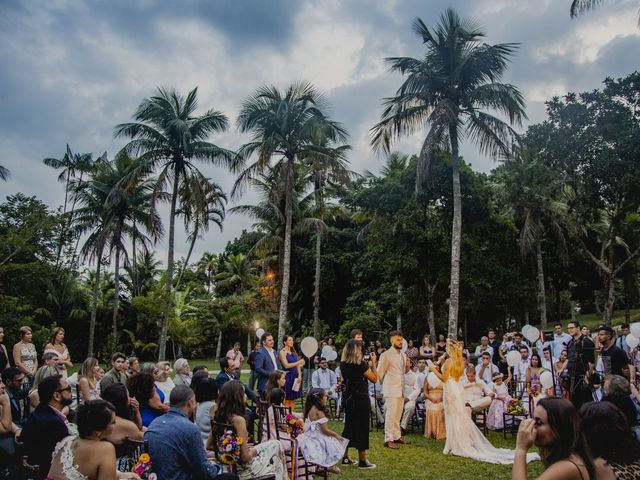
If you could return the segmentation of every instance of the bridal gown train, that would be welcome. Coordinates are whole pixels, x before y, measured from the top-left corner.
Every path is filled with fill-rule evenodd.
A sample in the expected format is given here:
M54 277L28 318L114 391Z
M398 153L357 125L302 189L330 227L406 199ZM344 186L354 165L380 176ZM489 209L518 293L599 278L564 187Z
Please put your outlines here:
M450 377L444 384L444 391L443 400L445 412L446 441L443 453L466 457L484 462L498 464L512 464L514 460L515 450L497 448L493 446L476 426L465 408L464 388L460 382ZM541 459L537 453L529 453L527 457L527 462Z

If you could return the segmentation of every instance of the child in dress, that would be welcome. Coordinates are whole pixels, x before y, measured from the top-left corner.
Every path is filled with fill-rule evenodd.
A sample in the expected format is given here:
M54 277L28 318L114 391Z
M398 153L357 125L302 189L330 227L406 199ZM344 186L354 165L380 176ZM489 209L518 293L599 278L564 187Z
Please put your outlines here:
M504 423L503 414L506 410L511 398L508 392L508 386L503 380L503 373L497 373L492 377L493 383L491 387L495 395L489 409L487 421L487 428L491 430L499 430L504 428Z
M339 474L340 470L337 465L343 457L349 441L327 427L330 414L327 404L328 400L325 390L320 388L312 388L306 398L304 410L305 423L304 432L298 438L299 447L306 461L328 468L330 472Z

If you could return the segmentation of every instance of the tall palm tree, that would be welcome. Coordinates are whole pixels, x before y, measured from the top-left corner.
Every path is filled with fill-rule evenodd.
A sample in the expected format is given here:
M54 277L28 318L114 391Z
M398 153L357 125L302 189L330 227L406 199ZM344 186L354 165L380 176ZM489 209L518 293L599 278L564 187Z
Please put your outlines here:
M196 271L203 274L205 278L206 285L206 289L209 294L213 294L213 289L215 277L215 273L217 269L218 265L218 257L217 255L207 251L208 252L204 252L199 261L197 262Z
M123 279L123 283L128 287L133 296L144 296L153 290L161 271L160 269L161 261L156 260L154 250L143 249L137 254L137 258L135 264L132 262L125 266L126 275Z
M571 18L575 18L581 15L587 11L595 9L600 6L603 2L603 0L573 0L570 9L570 14ZM638 24L640 27L640 9L638 15Z
M471 22L461 19L453 9L446 9L433 32L418 17L413 24L414 32L422 38L427 50L421 59L406 57L386 59L392 70L408 76L394 96L385 100L381 121L373 127L372 147L389 152L392 142L402 136L411 134L425 127L427 133L421 149L417 168L416 191L420 190L429 174L429 169L434 153L447 149L451 155L453 200L454 207L451 244L451 268L448 334L451 338L457 337L459 298L461 226L461 197L459 143L467 138L476 143L482 153L493 156L508 155L510 144L516 136L509 124L482 110L491 109L507 116L510 124L520 124L525 115L523 97L515 86L500 82L509 60L516 48L515 44L489 45L483 42L484 32Z
M195 116L197 105L197 86L184 97L174 90L158 89L157 95L144 100L139 106L134 115L135 122L122 124L115 127L115 137L129 137L133 139L123 148L128 152L138 154L141 165L137 174L144 174L157 171L156 193L164 191L166 185L171 184L167 265L165 288L166 299L170 298L175 264L174 260L175 244L175 222L178 208L180 186L192 176L202 176L195 162L201 162L223 166L235 171L242 163L240 159L235 153L207 141L209 134L223 132L229 127L227 117L219 111L210 110L199 116ZM162 318L158 352L159 359L164 361L171 304L168 299L165 304Z
M10 171L5 167L1 165L0 166L0 180L7 181L10 176Z
M243 103L237 122L242 132L249 132L253 135L250 142L242 146L240 151L245 159L257 152L257 161L242 172L233 188L232 195L237 195L274 161L283 166L285 201L285 218L283 263L281 273L281 284L278 329L277 335L279 347L288 322L288 308L290 277L294 184L294 167L311 154L329 155L328 148L314 144L314 138L321 134L329 142L344 142L348 134L340 124L328 118L323 96L309 83L297 83L290 86L283 92L272 86L261 87Z
M255 280L255 268L248 257L241 253L229 255L223 264L223 271L216 275L216 282L222 286L230 286L235 288L235 294L242 295L246 290Z

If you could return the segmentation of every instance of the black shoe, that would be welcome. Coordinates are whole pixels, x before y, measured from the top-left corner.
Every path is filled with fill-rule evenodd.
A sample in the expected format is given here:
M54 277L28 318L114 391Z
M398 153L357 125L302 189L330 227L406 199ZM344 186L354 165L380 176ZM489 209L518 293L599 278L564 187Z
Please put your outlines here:
M376 468L376 465L369 462L367 460L363 461L359 461L358 466L359 469L371 469Z
M349 466L354 465L357 463L356 461L351 459L347 457L344 457L342 460L341 464L345 466Z

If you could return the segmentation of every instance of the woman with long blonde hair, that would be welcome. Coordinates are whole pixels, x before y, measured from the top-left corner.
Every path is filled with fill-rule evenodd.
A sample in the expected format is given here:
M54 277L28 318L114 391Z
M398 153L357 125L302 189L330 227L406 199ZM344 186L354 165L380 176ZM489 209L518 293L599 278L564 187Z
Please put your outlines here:
M441 374L431 361L429 368L440 380L443 384L443 401L445 413L446 442L443 453L467 457L480 461L499 464L510 464L514 462L515 454L513 450L495 448L477 427L466 410L465 403L464 387L460 381L464 374L464 363L462 347L458 342L448 339L446 343L446 353L448 357L442 366ZM527 454L527 461L539 459L538 454Z

